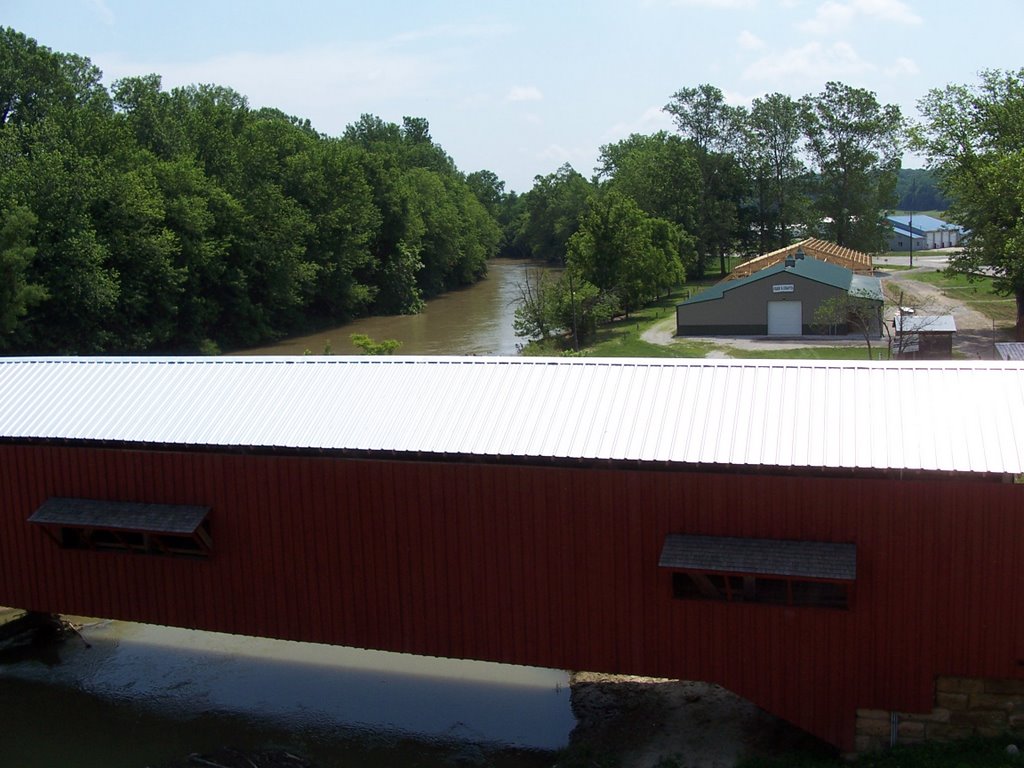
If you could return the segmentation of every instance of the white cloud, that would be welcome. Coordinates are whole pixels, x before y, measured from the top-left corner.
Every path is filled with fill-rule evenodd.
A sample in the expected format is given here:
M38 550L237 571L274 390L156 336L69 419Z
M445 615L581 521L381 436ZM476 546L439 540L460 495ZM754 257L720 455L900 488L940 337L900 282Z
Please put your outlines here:
M874 65L861 57L849 43L840 41L826 46L819 42L812 42L800 47L767 54L751 64L742 72L745 80L782 80L799 77L816 81L854 76L874 70Z
M756 50L764 48L766 44L764 40L748 30L742 30L737 38L737 43L740 48L747 50Z
M558 144L550 144L536 155L537 158L558 167L568 162L579 172L585 176L589 175L594 161L594 152L593 148L573 147L568 147Z
M633 134L650 134L661 130L674 131L674 124L671 116L666 113L661 106L650 106L632 120L616 122L608 128L602 136L601 143L611 143L628 137Z
M104 0L91 0L90 3L104 24L109 26L114 24L115 20L115 17L113 12Z
M817 7L814 17L798 25L800 30L810 35L828 35L841 33L860 18L895 24L920 24L923 20L902 0L847 0L843 3L839 0L827 0Z
M474 39L479 40L503 36L512 31L512 26L500 24L442 24L415 30L398 33L391 37L388 42L396 44L404 44L440 38L450 39Z
M890 66L886 68L886 74L890 76L911 75L916 75L920 73L920 69L914 60L906 57L899 57Z
M310 119L316 129L329 133L338 133L365 112L383 113L386 104L397 102L413 103L448 65L437 57L397 52L382 46L365 45L332 47L269 54L241 52L190 62L147 60L128 60L103 55L94 57L109 82L117 78L155 72L161 74L164 89L193 84L216 84L232 88L247 98L253 107L269 106Z
M853 4L859 12L866 16L899 24L922 24L922 18L913 11L907 3L902 0L853 0Z
M516 102L533 101L539 101L543 99L543 94L539 89L533 86L513 86L506 96L506 101Z

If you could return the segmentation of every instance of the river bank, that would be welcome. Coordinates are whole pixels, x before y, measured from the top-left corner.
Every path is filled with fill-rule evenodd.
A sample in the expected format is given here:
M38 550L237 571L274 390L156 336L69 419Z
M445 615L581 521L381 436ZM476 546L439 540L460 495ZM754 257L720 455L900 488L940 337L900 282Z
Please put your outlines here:
M199 766L230 768L369 768L398 765L539 768L686 766L690 768L726 768L748 754L779 754L809 738L725 690L710 684L578 672L564 678L567 687L551 689L526 668L512 667L514 695L481 679L471 685L471 696L453 704L444 678L390 677L396 664L419 670L420 657L374 655L360 662L377 684L370 690L335 665L352 650L276 641L301 667L275 654L270 663L249 661L238 656L259 653L258 640L120 623L75 618L82 633L40 633L36 641L0 658L0 721L23 737L8 746L7 757L21 768L73 764L78 768L181 768ZM427 727L422 721L447 708L440 722L459 717L451 728ZM512 729L487 726L490 709L495 719L517 724ZM22 612L0 608L0 626ZM553 723L556 728L546 737L537 732ZM530 737L544 748L524 748ZM189 643L199 643L203 650L182 649ZM506 674L480 667L489 677ZM332 712L348 711L343 722Z

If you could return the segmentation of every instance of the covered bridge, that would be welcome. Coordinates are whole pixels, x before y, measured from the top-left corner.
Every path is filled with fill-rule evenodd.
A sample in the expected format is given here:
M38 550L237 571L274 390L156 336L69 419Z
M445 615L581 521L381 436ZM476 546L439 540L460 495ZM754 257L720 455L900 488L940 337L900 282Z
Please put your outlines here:
M1005 601L1024 590L1024 487L1011 481L1024 467L1024 366L1004 363L826 363L767 361L280 357L276 358L0 359L0 605L428 655L714 681L844 749L867 744L857 722L880 712L932 714L938 680L989 679L1024 685L1024 615Z

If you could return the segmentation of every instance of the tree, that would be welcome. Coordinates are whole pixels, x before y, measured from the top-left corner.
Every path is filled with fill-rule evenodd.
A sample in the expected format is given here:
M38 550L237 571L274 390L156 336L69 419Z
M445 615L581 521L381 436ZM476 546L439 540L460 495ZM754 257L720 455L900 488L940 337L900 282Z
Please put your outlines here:
M896 190L898 200L896 209L906 211L927 211L931 210L944 211L949 207L950 201L939 188L938 180L934 171L923 169L900 169Z
M523 280L517 284L516 308L514 312L513 329L517 336L540 341L548 339L558 328L556 285L559 280L547 269L527 269Z
M599 325L608 321L620 310L615 295L603 291L583 278L578 269L570 265L555 278L549 270L528 270L524 283L520 283L514 325L516 335L535 341L545 342L557 334L564 334L571 338L573 350L579 351L580 343L594 336Z
M731 251L739 230L738 208L743 189L743 179L732 153L744 118L743 110L726 105L723 92L715 86L703 84L695 88L683 88L676 92L664 110L673 116L680 134L693 145L702 181L699 215L692 233L696 236L697 258L697 276L703 276L709 261L717 256L721 275L727 274L726 255Z
M895 187L905 135L904 123L898 106L880 104L873 92L830 81L820 94L804 96L800 101L802 126L816 173L814 192L815 207L827 237L841 245L868 252L875 252L883 248L889 231L883 215L895 204Z
M491 216L498 220L506 196L505 191L505 183L493 172L489 170L480 170L467 175L466 182L470 190Z
M523 209L515 242L517 246L534 258L542 260L554 265L565 265L569 239L577 231L588 200L593 193L593 187L567 163L553 173L545 176L536 176L533 188L521 198Z
M36 250L29 242L37 221L35 216L25 206L12 206L0 215L0 349L7 348L8 340L16 330L21 319L30 308L47 297L45 289L40 285L28 282L27 275Z
M925 120L915 133L915 146L927 154L929 166L938 172L942 189L952 198L949 217L970 232L963 251L950 259L949 269L966 274L978 274L984 267L994 272L996 289L1014 296L1017 310L1016 338L1024 342L1024 69L1013 72L989 70L982 73L977 86L952 85L930 91L918 105Z
M676 226L664 220L650 218L628 197L612 190L593 199L577 233L570 239L568 262L582 278L607 294L615 294L627 314L682 280L683 272L679 257L681 234Z
M802 193L805 182L806 169L798 153L802 137L799 105L790 97L780 93L774 93L754 100L750 112L746 116L741 134L743 143L740 153L740 163L746 170L756 205L755 219L758 231L758 253L764 253L789 245L792 227L804 218L805 197Z
M691 233L696 230L701 214L703 182L693 147L678 136L663 131L649 136L634 134L619 143L602 146L598 173L606 189L621 193L630 198L649 216L665 220L675 225L679 233ZM696 248L692 238L688 236L680 238L680 258L686 272L696 272Z
M837 333L841 328L848 332L851 328L862 335L867 347L867 358L872 359L872 341L879 339L883 326L881 302L868 294L856 291L827 299L816 308L813 319L814 323L830 334Z
M401 346L401 342L394 339L387 339L376 342L371 337L365 334L350 334L350 341L366 355L390 355L395 353Z

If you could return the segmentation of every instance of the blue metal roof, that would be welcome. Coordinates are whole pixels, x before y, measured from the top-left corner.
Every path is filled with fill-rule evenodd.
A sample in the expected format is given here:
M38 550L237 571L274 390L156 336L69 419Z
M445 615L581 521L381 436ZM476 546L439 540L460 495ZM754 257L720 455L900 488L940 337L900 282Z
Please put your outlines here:
M919 214L913 216L913 227L911 227L911 215L892 215L886 217L897 228L907 232L913 231L914 234L923 236L926 232L930 232L946 230L963 231L961 227L931 216Z

